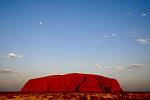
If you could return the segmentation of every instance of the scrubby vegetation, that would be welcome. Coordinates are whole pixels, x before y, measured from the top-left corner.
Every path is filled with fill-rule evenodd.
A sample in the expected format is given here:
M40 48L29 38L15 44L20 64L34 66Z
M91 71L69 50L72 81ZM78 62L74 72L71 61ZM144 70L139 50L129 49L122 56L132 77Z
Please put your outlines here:
M150 93L0 93L0 100L150 100Z

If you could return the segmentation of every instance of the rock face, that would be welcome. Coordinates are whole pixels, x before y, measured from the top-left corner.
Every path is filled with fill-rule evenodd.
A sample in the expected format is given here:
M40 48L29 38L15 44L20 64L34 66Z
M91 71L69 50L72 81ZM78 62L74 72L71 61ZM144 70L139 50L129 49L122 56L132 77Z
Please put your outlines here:
M98 75L88 74L74 73L70 73L72 74L59 75L55 75L44 77L33 79L29 80L24 86L21 90L21 92L104 92L122 92L122 90L120 86L117 81L118 80L113 79Z

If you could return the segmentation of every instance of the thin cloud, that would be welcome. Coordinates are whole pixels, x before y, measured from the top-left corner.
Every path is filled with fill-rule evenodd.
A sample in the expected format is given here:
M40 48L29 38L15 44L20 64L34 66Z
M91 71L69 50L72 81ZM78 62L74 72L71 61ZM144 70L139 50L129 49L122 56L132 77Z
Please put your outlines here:
M150 11L148 10L140 10L142 11L137 11L127 12L126 14L129 16L140 16L144 17L149 15L150 13Z
M38 23L41 25L42 23L43 22Z
M105 67L103 68L109 69L118 70L122 71L132 69L136 69L144 67L144 65L142 64L130 64L130 65L122 67Z
M94 67L107 69L114 70L122 71L126 71L132 69L136 69L144 67L144 65L142 64L131 64L127 66L115 67L104 67L100 64L93 64Z
M100 42L102 40L95 40L96 42Z
M115 37L117 35L113 33L114 34L110 34Z
M6 74L17 73L15 72L10 69L0 69L0 74Z
M104 38L109 38L111 36L105 35Z
M133 36L137 38L137 36L138 38L140 34L136 32L132 31L129 31L131 32L127 32L129 33L133 35Z
M131 64L129 65L128 66L129 70L131 68L141 68L145 66L142 64Z
M10 53L6 56L3 57L10 58L23 58L23 55L19 55L15 53L12 52Z
M132 12L127 12L127 15L130 16L132 15Z
M144 17L149 15L150 14L150 10L143 10L139 13L141 14L139 15Z
M125 70L125 67L104 67L100 64L93 64L94 67L107 69L116 70L121 70L119 71L124 70Z
M104 67L105 69L109 69L121 71L126 70L126 68L124 67Z
M145 44L149 44L150 42L150 38L140 38L136 40L137 42L144 45Z
M133 11L130 11L125 14L128 16L132 16L136 15L137 12Z
M144 17L148 15L145 13L141 13L143 14L139 14Z
M116 69L113 67L103 67L106 69Z
M116 36L118 34L113 33L112 34L106 35L105 34L104 38L112 38Z
M98 68L102 68L102 65L98 64L94 64L92 65Z

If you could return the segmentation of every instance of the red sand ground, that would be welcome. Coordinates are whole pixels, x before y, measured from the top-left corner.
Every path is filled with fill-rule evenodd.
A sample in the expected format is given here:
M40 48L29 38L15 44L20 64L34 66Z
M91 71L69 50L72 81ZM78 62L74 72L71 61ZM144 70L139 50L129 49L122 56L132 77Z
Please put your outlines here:
M115 93L27 93L13 92L9 93L11 92L7 93L0 93L0 100L150 100L150 91L149 93L143 92L144 93L136 92L131 92Z

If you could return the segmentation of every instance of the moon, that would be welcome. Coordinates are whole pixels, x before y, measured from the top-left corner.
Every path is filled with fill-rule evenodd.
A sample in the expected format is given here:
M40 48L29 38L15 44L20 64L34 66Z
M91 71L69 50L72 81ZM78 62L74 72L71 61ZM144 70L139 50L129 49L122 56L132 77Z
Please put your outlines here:
M40 26L42 23L43 22L40 22Z

